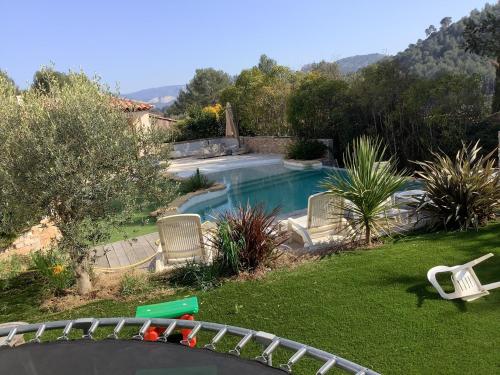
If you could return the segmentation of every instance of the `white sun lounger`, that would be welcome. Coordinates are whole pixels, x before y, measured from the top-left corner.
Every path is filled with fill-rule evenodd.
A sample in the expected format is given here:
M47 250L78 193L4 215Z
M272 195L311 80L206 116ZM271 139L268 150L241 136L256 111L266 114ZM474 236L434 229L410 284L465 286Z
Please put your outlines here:
M308 248L319 245L342 241L350 234L352 230L348 222L344 217L344 200L331 194L325 193L318 193L309 197L308 202L307 215L296 219L288 218L288 229L293 238L300 240L304 243L304 247Z
M447 299L453 299L460 298L466 301L471 301L489 294L489 290L500 288L500 282L496 282L484 285L482 285L474 271L473 267L483 261L493 256L494 254L490 253L465 264L451 267L445 266L438 266L434 267L428 271L427 276L429 281L439 293L442 298ZM436 279L436 274L450 271L451 275L451 280L455 288L455 291L451 293L446 293Z
M157 257L154 270L159 271L172 266L185 263L189 261L203 262L208 261L209 255L206 249L207 245L202 230L201 217L196 214L180 214L163 217L157 220L157 224L160 240L157 252Z

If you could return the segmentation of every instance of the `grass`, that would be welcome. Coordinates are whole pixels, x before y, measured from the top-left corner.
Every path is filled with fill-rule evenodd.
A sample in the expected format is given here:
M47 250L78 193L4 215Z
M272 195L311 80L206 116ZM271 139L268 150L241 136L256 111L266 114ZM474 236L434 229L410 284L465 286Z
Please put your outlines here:
M147 234L152 233L157 231L156 222L156 218L150 217L149 214L152 209L150 210L146 210L142 212L137 212L132 215L131 221L118 227L113 229L110 234L110 238L104 242L108 243L112 243L118 241L132 238Z
M489 252L497 255L478 267L477 273L484 283L500 280L500 223L496 223L476 232L420 235L392 241L379 248L331 256L296 268L272 272L260 281L228 282L219 288L206 292L180 291L169 299L181 298L192 293L199 297L201 304L197 319L225 323L269 332L318 347L357 362L385 374L400 374L500 373L499 339L500 325L500 290L471 303L442 300L426 279L427 269L440 264L459 264ZM141 298L133 302L99 301L74 310L55 314L45 313L37 307L43 297L43 289L29 273L13 280L10 287L0 291L0 321L26 320L31 322L88 316L132 316L138 304L160 302ZM307 362L296 373L311 373L317 367Z

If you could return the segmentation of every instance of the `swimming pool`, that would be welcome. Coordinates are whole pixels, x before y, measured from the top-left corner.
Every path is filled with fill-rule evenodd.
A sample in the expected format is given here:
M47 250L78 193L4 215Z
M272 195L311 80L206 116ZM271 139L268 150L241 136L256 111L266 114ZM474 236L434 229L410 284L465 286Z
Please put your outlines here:
M320 186L321 181L328 175L329 168L301 170L292 170L280 164L256 167L230 170L222 172L207 174L210 179L225 184L228 188L227 194L221 197L205 201L189 207L185 212L199 214L203 220L208 220L216 216L220 213L248 203L252 206L262 202L266 209L270 211L276 206L280 206L280 214L285 214L306 208L309 195L323 191ZM407 188L416 188L412 186Z

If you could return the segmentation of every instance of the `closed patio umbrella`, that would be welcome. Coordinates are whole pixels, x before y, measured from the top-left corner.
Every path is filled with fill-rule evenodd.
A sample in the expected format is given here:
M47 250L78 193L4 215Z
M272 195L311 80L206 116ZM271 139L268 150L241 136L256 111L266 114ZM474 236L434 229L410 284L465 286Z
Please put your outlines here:
M234 122L234 119L231 104L228 102L226 105L225 113L226 117L226 125L225 136L228 137L232 137L236 138L238 143L238 147L240 147L240 143L239 134L237 127Z

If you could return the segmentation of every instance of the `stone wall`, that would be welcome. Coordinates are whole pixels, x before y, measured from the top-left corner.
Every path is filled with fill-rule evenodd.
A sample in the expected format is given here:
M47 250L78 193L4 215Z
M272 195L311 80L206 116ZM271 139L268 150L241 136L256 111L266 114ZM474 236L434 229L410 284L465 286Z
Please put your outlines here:
M250 152L257 153L280 154L286 154L287 147L293 141L293 137L258 136L254 137L244 136L240 137L241 145L246 147ZM326 145L329 150L322 161L329 166L332 163L333 159L331 152L333 148L333 140L329 139L317 139Z
M55 241L61 238L61 234L58 228L52 223L46 219L43 219L39 224L32 227L27 231L20 235L1 255L4 256L8 256L13 254L24 255L28 254L32 251L35 251L47 248Z
M245 136L240 137L241 145L246 147L250 152L257 153L281 154L285 154L288 146L292 141L292 137L259 136L253 137Z
M195 140L189 141L177 142L172 144L171 158L180 158L192 156L203 156L204 151L214 146L219 146L223 150L225 149L230 150L239 148L238 147L236 138L222 137L220 138L215 138Z

